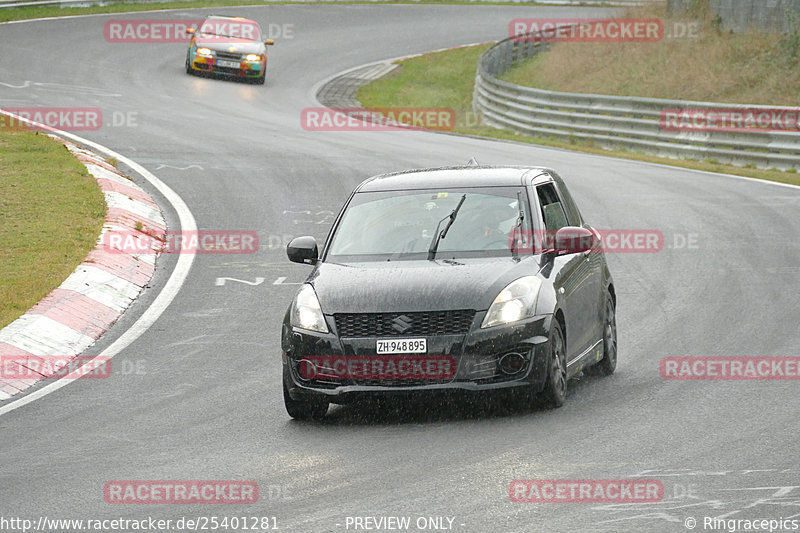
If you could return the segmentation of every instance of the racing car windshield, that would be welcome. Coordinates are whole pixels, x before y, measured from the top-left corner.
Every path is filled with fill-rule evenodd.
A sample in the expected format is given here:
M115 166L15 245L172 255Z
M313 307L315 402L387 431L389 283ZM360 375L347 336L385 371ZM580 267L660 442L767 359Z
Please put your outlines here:
M236 39L244 39L254 41L261 41L261 35L260 27L256 22L245 20L225 20L209 19L204 22L198 31L205 36L209 36Z
M439 239L435 254L436 260L460 257L509 256L516 254L515 234L527 230L527 216L520 222L520 211L528 213L525 197L524 191L518 187L496 187L490 188L372 192L357 193L350 202L331 239L326 258L332 261L393 260L398 259L429 259L431 243L435 241L437 226L458 208L457 214L445 235Z

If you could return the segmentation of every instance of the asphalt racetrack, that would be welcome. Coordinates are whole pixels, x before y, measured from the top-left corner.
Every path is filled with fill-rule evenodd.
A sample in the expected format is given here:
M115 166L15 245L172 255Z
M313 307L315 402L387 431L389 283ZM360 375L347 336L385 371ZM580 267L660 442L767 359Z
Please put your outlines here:
M80 380L0 417L0 516L33 519L122 519L201 517L270 517L281 532L361 531L355 517L410 517L410 531L448 530L463 533L554 531L678 531L703 530L703 518L774 519L800 516L800 461L798 380L676 381L661 379L659 360L675 356L799 356L800 188L520 144L417 131L314 132L300 127L301 110L315 106L314 87L336 73L372 61L505 37L512 17L596 16L601 10L562 8L325 5L205 10L86 17L0 25L0 106L100 107L105 127L79 134L129 157L157 175L186 202L200 228L257 231L261 249L250 255L198 255L177 297L155 324L113 360L120 371L103 380ZM608 254L618 294L619 365L613 377L571 380L566 404L560 409L511 410L486 398L466 404L333 407L323 423L299 423L287 417L281 395L280 324L287 306L310 268L287 262L284 245L290 237L311 234L324 241L333 217L353 187L368 176L388 171L463 163L472 157L485 164L552 165L565 179L588 221L598 228L656 229L664 234L664 249L656 253ZM275 36L265 87L184 74L184 43L108 43L103 36L103 22L117 18L200 18L213 11L291 28L291 35ZM247 505L173 504L108 504L103 487L113 480L253 480L261 488L258 502ZM663 483L663 500L653 503L514 503L508 493L514 479L657 479ZM178 257L165 255L151 287L90 353L99 353L132 324L162 288ZM146 182L134 176L162 204L171 229L178 229L176 211Z

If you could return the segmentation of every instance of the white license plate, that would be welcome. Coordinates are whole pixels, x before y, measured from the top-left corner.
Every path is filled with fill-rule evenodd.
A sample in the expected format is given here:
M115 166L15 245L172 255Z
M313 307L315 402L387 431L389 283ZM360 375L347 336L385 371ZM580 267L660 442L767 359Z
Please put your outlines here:
M427 343L425 338L421 339L401 339L379 340L377 342L377 354L389 354L412 353L427 353Z
M235 68L239 68L240 66L240 62L222 60L218 60L216 64L221 67Z

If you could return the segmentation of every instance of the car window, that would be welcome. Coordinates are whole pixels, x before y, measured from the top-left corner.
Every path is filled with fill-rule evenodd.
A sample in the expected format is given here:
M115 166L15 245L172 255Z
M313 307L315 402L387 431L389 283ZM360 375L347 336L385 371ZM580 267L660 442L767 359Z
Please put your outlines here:
M256 41L261 41L261 36L260 27L256 22L247 20L208 19L203 22L200 28L199 32L207 36L211 35L219 37L234 38L238 38Z
M569 225L560 199L553 184L548 183L537 187L537 194L541 208L542 216L547 230L554 231Z
M355 194L332 236L328 252L329 257L348 256L366 256L410 258L426 256L436 233L437 224L444 219L438 229L443 230L451 214L463 197L464 201L446 235L438 244L437 259L461 255L509 255L514 241L510 236L518 225L520 208L518 198L522 199L523 211L527 212L524 189L512 187L478 189L372 192ZM526 214L519 229L524 232L529 228Z
M569 225L574 226L583 226L583 220L579 210L566 185L559 179L554 178L556 181L556 189L562 201Z

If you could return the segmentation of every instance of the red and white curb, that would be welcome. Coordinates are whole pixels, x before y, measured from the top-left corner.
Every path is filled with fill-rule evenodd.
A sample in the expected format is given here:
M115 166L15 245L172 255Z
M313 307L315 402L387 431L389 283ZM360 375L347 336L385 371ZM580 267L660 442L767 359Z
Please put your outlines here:
M54 136L58 140L83 163L102 189L108 207L103 229L96 247L65 281L19 318L0 331L0 356L15 356L17 361L26 356L44 356L75 357L89 347L115 322L137 297L154 275L158 251L138 255L119 250L114 251L104 240L104 234L110 231L153 236L163 241L166 231L166 223L158 206L146 192L97 155L74 144ZM41 368L31 369L25 372L26 379L18 379L3 372L4 368L0 368L0 402L23 391L48 376L38 372Z

